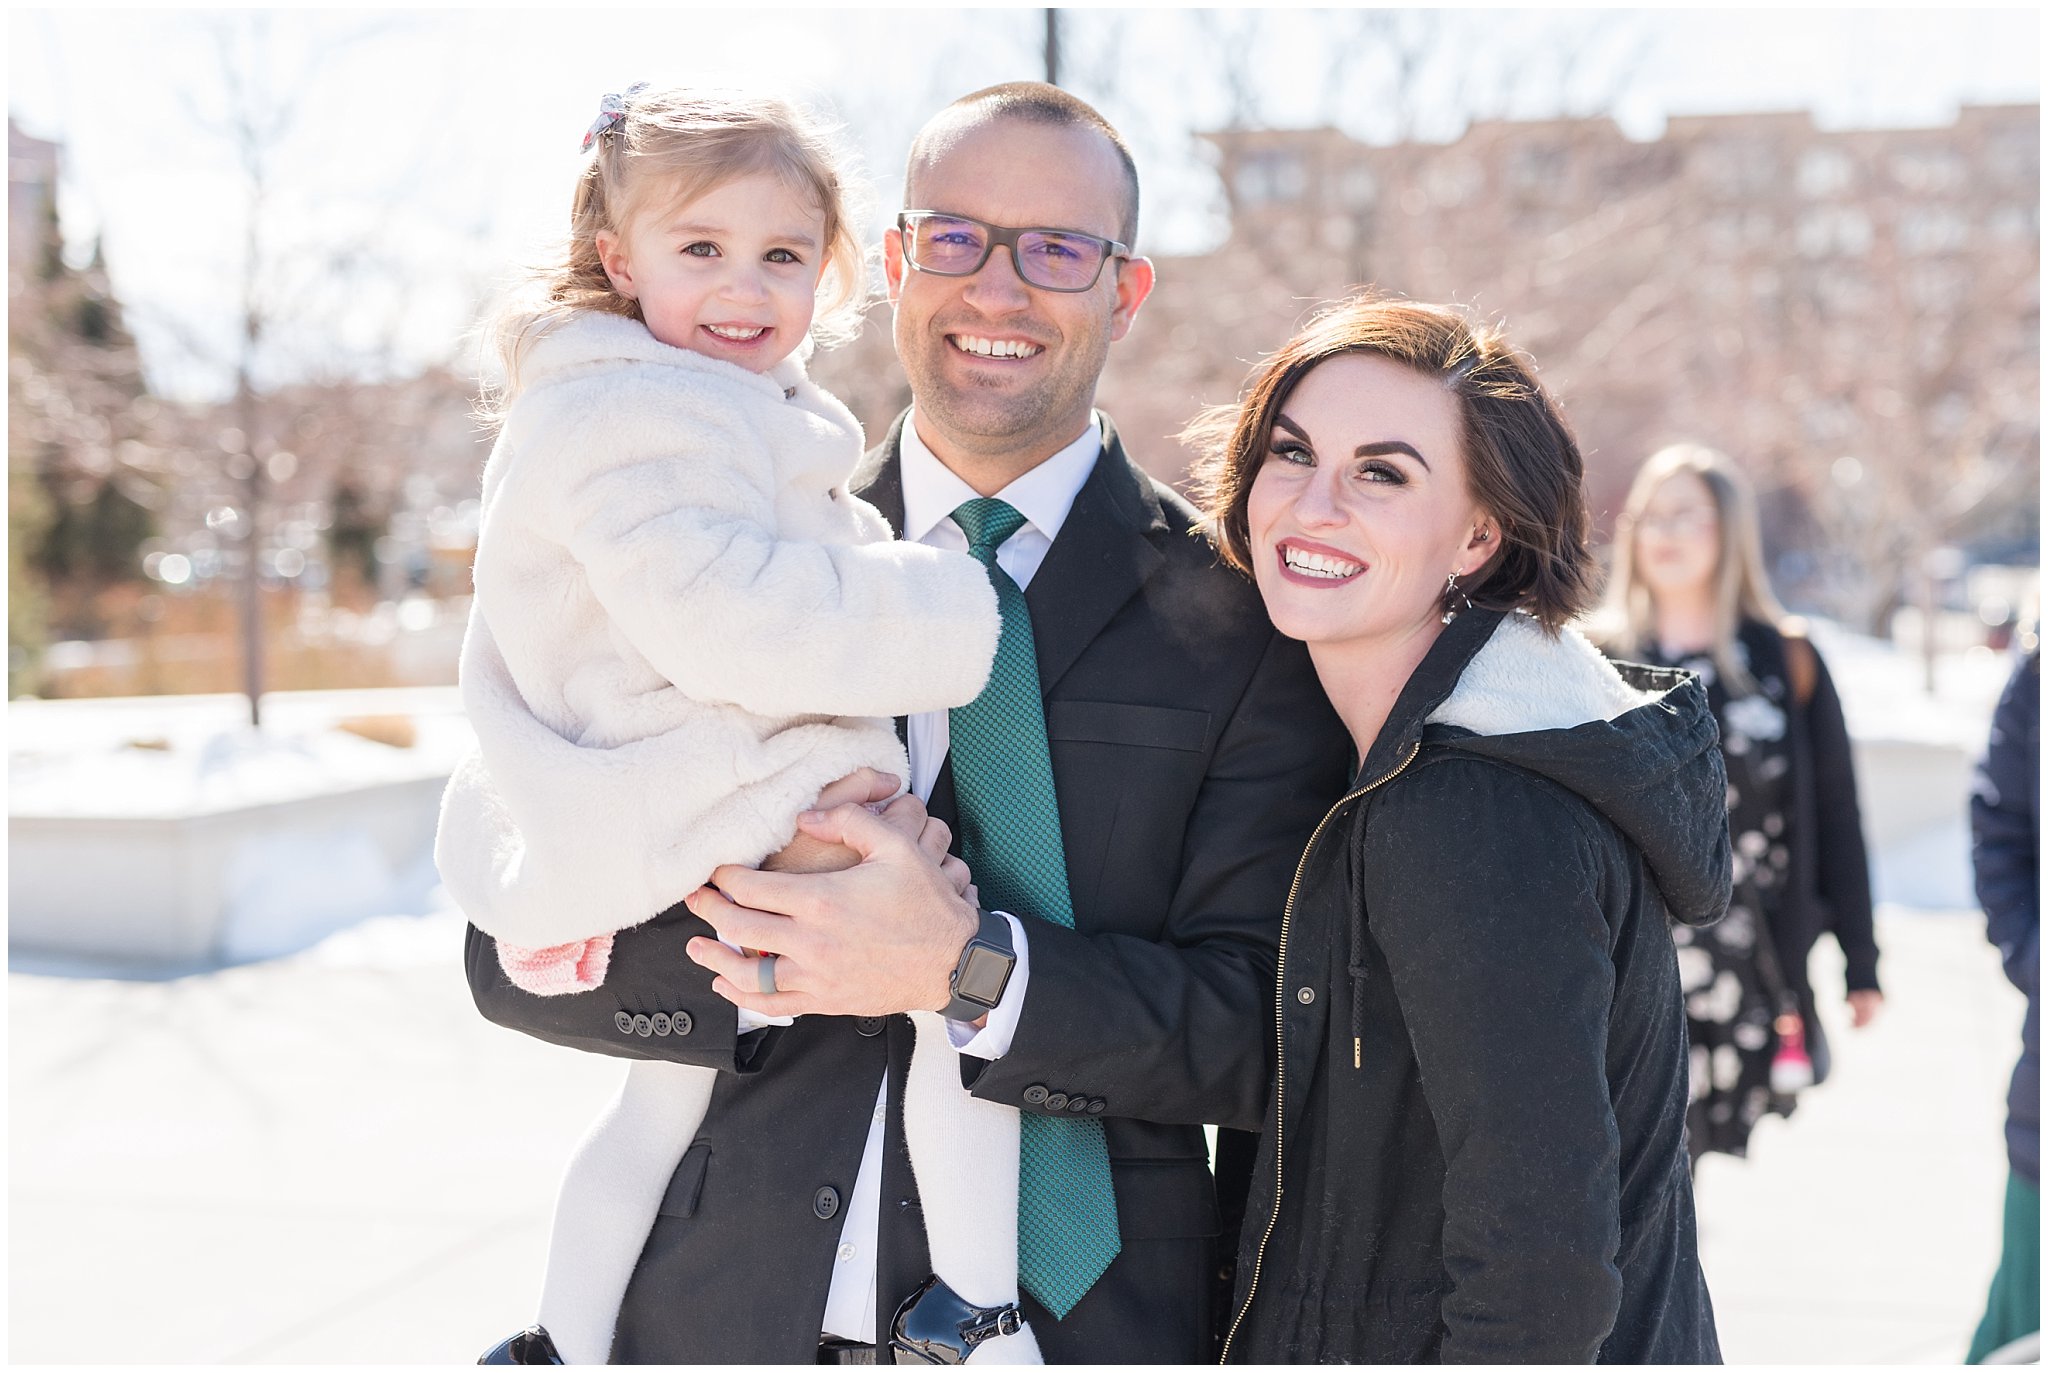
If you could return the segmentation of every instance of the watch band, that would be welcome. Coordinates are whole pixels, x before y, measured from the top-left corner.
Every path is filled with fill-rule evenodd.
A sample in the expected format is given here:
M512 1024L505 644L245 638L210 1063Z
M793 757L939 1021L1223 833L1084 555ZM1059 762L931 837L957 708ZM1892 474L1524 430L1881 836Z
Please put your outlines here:
M942 1013L946 1019L967 1022L979 1020L998 1004L1017 963L1010 924L1003 915L983 909L979 911L979 927L962 950L950 980L951 999Z

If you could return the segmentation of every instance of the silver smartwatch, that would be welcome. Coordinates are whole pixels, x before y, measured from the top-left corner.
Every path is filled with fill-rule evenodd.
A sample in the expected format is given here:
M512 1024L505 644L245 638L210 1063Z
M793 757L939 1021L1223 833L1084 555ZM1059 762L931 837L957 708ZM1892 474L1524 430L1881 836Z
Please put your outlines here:
M1010 924L1001 914L981 909L977 933L968 940L953 971L950 984L951 1000L942 1013L947 1019L971 1023L986 1015L999 1003L1016 964Z

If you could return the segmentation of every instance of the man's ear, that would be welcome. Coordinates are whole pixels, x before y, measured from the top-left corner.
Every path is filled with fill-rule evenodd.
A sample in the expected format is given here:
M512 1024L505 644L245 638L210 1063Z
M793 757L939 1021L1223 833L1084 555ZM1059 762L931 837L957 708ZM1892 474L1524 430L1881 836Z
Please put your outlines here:
M593 238L601 265L613 287L620 295L628 299L636 299L630 263L619 235L609 230L599 230Z
M1117 305L1111 317L1110 337L1112 341L1120 340L1128 333L1139 309L1155 285L1155 269L1148 257L1133 257L1119 264L1116 282Z
M900 298L904 273L907 269L903 258L902 231L896 227L885 231L882 244L884 274L889 302L893 307Z

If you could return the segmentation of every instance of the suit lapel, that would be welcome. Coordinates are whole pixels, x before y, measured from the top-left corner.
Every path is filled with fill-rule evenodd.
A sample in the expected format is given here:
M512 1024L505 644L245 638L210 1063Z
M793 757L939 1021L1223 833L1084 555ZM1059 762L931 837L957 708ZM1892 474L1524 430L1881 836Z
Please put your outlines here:
M1103 451L1025 594L1031 613L1042 692L1047 694L1101 630L1164 561L1149 539L1168 527L1147 479L1128 459L1113 425L1105 418ZM868 453L848 486L882 512L900 536L904 518L899 446L907 412L896 419L883 441Z
M867 452L848 481L848 489L855 495L867 501L881 512L898 538L902 537L905 517L900 462L901 433L909 412L905 411L896 418L881 443Z
M1147 481L1126 456L1113 428L1106 420L1103 451L1027 590L1042 691L1047 695L1084 650L1165 560L1147 536L1165 531L1167 525Z

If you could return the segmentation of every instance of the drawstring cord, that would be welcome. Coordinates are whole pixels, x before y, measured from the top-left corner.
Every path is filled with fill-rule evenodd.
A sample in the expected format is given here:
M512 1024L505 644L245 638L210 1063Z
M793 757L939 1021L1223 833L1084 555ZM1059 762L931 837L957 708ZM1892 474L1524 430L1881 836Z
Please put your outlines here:
M1349 910L1349 946L1347 958L1347 971L1349 976L1351 1029L1354 1043L1354 1071L1362 1071L1362 1039L1364 1020L1364 993L1367 977L1367 966L1365 958L1366 925L1362 860L1362 849L1365 815L1370 803L1363 800L1354 815L1347 847L1347 890Z

